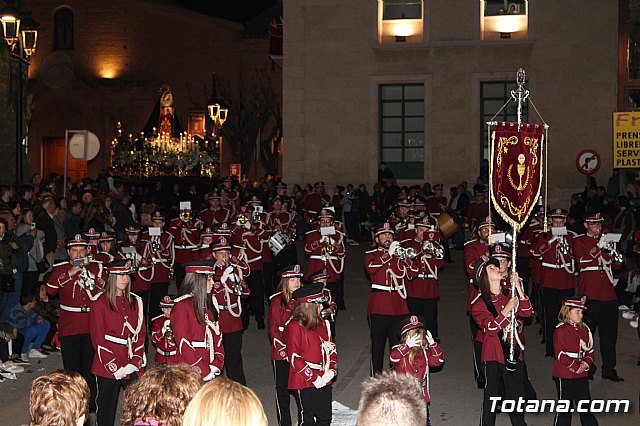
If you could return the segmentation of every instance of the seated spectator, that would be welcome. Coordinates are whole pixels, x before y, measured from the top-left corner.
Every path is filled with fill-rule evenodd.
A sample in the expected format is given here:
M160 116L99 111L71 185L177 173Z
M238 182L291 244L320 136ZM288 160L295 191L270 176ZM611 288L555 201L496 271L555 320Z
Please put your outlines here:
M361 397L358 409L357 426L410 426L427 424L426 408L421 386L413 377L392 372L385 372L368 379L363 383Z
M252 390L234 381L223 378L218 378L209 382L200 389L188 406L183 419L182 426L266 426L268 422L261 402Z
M31 358L47 358L47 353L42 352L41 347L49 331L50 325L43 317L38 316L34 310L36 303L35 295L31 294L23 294L20 298L20 303L16 305L10 310L7 318L7 322L18 330L19 333L23 336L24 340L22 347L22 359ZM28 349L33 341L33 348Z
M43 318L49 323L50 327L49 331L43 343L42 348L48 351L56 351L60 350L52 344L52 340L57 332L57 325L59 317L58 313L59 305L59 298L53 301L49 297L46 290L46 283L42 281L38 281L34 287L33 293L36 298L36 305L34 308L35 313L39 316Z
M145 372L137 381L127 388L124 400L123 417L121 422L122 426L137 425L149 425L180 426L187 406L199 390L203 383L197 370L185 364L174 365L168 364L159 364Z
M88 414L89 388L84 378L77 372L59 370L35 379L32 384L29 397L29 409L31 417L30 426L79 426L83 425Z

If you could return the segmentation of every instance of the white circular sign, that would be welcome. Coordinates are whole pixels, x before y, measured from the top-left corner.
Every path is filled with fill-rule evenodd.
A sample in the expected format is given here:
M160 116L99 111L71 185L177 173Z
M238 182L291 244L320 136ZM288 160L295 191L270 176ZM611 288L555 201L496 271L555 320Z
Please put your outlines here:
M579 152L576 158L576 166L578 170L582 173L586 175L590 175L596 173L599 169L601 165L601 161L600 156L597 151L590 149L586 149L580 152Z
M80 159L84 159L85 151L85 136L81 133L76 133L70 138L69 145L69 151L73 158ZM98 137L92 132L88 131L86 141L86 154L87 152L86 160L88 161L94 159L98 155L100 148L100 143Z

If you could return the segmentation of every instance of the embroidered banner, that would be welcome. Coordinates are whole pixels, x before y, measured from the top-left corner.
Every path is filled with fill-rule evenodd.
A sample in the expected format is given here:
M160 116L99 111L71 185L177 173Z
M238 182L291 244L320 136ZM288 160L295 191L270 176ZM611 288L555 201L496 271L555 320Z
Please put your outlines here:
M543 131L545 126L536 124L522 124L519 131L517 123L507 122L499 122L492 132L492 151L490 180L492 201L495 209L504 220L519 231L526 221L539 196L542 180L542 152L544 140Z

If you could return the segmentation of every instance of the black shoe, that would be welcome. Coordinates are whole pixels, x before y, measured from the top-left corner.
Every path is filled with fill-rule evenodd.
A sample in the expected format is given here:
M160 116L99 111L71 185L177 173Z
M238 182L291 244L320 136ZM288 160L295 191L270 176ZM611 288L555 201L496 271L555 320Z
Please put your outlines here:
M14 363L12 364L19 365L30 365L30 362L21 358L22 357L15 357L17 358L10 359L8 360Z
M617 375L617 373L613 373L613 374L607 376L603 376L604 381L605 380L609 380L615 382L623 382L624 380L623 378Z
M445 258L444 261L446 263L453 263L453 260L449 258Z
M258 330L262 330L265 329L265 324L263 320L258 320L257 322L257 326Z

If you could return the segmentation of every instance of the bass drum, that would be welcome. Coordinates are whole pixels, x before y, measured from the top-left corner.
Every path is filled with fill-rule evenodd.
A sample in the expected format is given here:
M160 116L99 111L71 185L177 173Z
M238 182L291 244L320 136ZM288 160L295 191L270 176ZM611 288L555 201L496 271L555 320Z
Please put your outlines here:
M445 239L448 239L452 236L457 232L458 227L452 217L448 213L444 212L439 215L437 219L440 230L443 235Z

